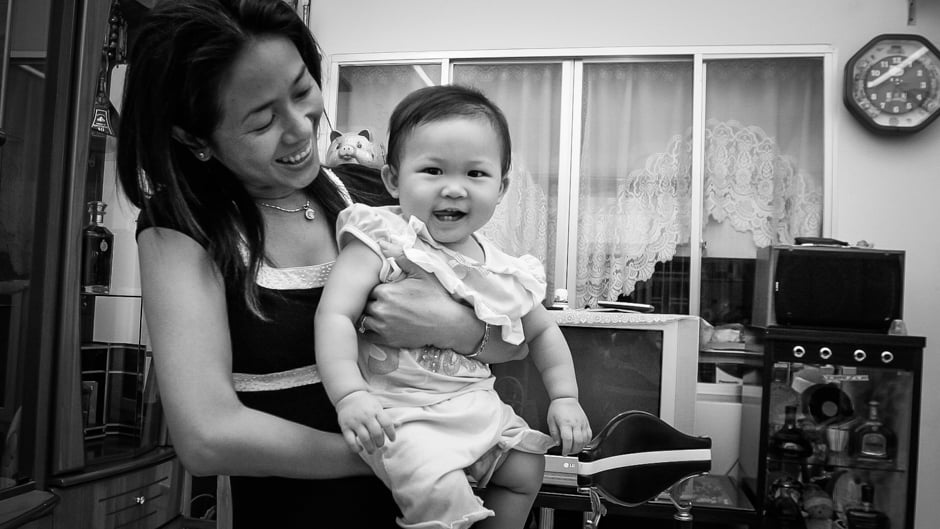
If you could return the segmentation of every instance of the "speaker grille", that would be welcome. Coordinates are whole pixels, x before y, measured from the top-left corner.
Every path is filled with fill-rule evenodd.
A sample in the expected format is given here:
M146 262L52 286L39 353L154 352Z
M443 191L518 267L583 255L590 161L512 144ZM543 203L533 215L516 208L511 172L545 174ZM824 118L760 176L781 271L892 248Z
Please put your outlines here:
M774 307L777 325L804 327L822 327L855 330L886 331L893 319L901 318L903 279L903 253L864 251L850 248L837 250L818 251L798 250L780 251L777 257L774 291Z

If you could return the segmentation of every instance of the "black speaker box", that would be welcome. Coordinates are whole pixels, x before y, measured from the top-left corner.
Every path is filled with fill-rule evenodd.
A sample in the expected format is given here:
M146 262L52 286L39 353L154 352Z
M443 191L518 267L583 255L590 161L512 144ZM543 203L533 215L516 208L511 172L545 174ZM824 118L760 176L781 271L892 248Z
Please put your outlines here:
M757 327L780 327L813 328L869 332L887 332L892 320L902 318L904 272L904 251L835 246L777 246L758 249L755 272L755 282L752 324Z

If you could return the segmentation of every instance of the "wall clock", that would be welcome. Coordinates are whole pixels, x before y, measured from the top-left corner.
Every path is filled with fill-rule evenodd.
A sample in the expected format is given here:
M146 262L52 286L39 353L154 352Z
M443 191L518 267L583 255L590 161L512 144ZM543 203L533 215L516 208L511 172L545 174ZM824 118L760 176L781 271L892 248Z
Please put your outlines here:
M874 132L890 134L903 134L919 131L936 119L940 113L940 51L923 36L910 34L883 34L872 39L848 60L845 67L844 90L844 104L857 119Z

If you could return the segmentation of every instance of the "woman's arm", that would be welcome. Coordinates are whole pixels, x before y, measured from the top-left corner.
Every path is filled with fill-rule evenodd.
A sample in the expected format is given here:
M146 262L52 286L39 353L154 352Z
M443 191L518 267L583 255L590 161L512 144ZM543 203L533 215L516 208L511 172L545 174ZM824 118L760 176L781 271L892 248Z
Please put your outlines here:
M364 310L364 327L371 341L398 347L418 347L431 344L440 348L449 348L466 355L477 352L483 340L486 325L476 317L472 308L453 299L434 277L403 256L395 260L406 275L404 279L391 283L384 283L374 287L369 301ZM524 358L528 350L525 345L513 345L502 341L501 334L491 329L488 333L485 346L476 359L486 363L499 363Z
M143 301L162 401L175 448L186 468L195 475L272 475L297 478L331 478L370 473L359 457L348 449L340 435L320 431L242 406L235 392L232 381L232 354L223 281L205 250L191 238L172 230L148 227L138 237Z

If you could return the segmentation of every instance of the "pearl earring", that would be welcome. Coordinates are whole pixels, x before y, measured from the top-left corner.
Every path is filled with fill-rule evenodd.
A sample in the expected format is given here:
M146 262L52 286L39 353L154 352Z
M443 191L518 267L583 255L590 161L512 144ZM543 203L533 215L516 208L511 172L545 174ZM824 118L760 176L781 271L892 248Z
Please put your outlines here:
M209 155L206 151L201 151L196 154L196 157L201 161L206 161L209 159Z

